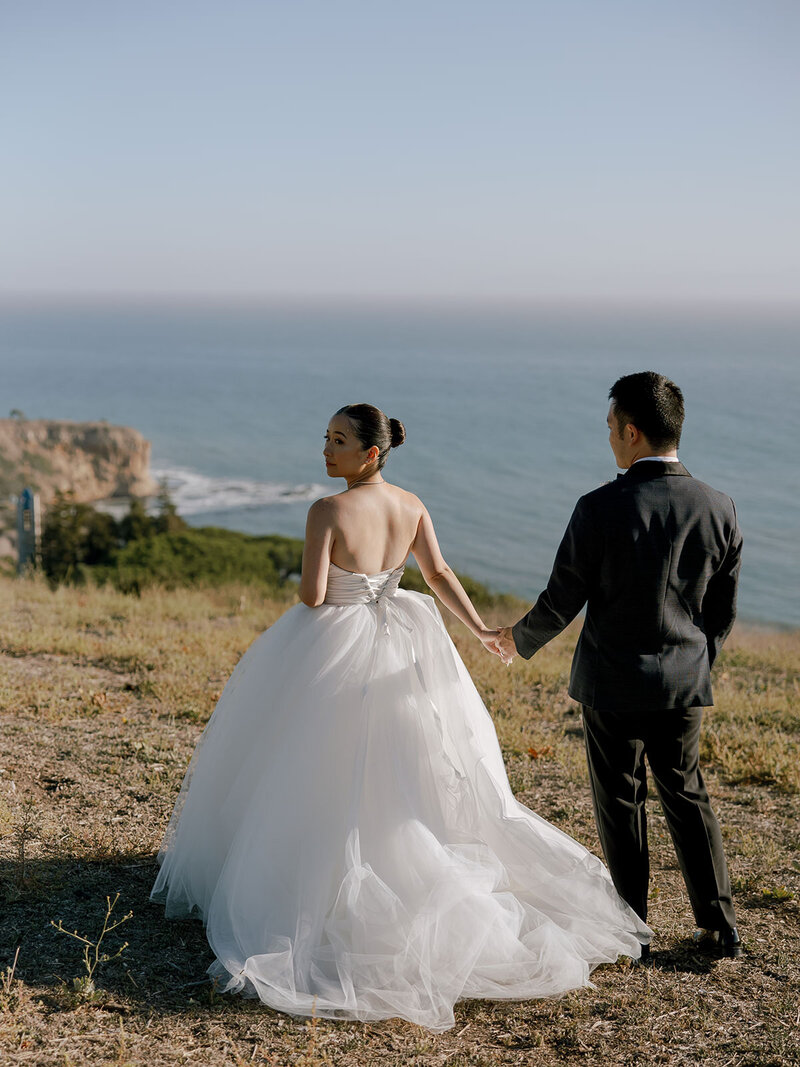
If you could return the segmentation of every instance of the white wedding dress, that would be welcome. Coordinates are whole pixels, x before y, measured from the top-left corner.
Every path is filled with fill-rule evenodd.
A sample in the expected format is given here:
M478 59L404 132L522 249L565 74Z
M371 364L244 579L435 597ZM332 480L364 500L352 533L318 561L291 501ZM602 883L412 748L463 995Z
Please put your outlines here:
M605 866L585 848L513 799L492 722L444 626L432 597L398 589L403 567L375 575L354 574L331 564L325 605L292 607L250 647L234 671L195 751L159 855L161 868L151 896L165 903L168 917L200 912L216 961L209 969L227 991L243 990L275 1008L299 1015L366 1020L400 1017L437 1031L454 1025L453 1004L461 998L521 999L556 995L589 983L590 969L621 954L638 957L651 932L616 893Z

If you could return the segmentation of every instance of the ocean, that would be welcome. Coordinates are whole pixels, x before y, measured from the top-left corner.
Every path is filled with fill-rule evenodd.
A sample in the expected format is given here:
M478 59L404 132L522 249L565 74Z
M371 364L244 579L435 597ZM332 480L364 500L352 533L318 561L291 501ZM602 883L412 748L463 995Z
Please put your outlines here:
M553 557L577 497L617 475L607 438L607 392L618 375L651 368L671 376L685 392L687 415L680 455L691 473L734 497L745 539L739 617L752 622L800 627L800 477L796 453L800 420L800 317L735 312L513 311L240 306L96 306L0 307L0 362L5 410L21 409L28 417L107 421L137 427L153 444L153 471L168 480L179 510L191 524L302 536L309 501L344 484L326 478L321 452L327 419L342 404L367 401L406 423L407 442L390 457L385 476L419 494L430 509L447 562L496 589L533 599L546 583Z

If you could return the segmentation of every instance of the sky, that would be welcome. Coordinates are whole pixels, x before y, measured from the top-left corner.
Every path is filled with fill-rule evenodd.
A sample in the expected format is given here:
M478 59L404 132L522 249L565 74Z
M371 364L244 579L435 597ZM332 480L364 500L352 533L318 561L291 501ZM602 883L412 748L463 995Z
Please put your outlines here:
M793 0L220 0L0 0L0 298L147 296L201 298L655 303L676 301L793 306L800 302L800 4Z

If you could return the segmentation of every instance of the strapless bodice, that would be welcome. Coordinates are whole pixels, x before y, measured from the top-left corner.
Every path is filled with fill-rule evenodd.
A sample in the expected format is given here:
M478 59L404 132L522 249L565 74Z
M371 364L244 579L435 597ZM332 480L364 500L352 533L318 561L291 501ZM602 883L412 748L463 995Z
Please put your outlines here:
M336 605L369 604L394 596L397 590L404 571L404 565L372 575L348 571L330 562L329 566L328 581L325 603Z

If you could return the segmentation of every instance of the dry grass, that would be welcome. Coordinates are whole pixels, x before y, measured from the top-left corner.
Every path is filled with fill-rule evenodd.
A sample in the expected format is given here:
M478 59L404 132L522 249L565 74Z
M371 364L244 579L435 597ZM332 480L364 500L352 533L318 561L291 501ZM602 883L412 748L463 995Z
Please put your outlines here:
M763 1067L800 1063L800 792L799 634L738 630L716 671L717 706L708 716L704 738L706 774L724 827L747 958L714 962L695 957L686 944L692 916L658 806L650 811L653 860L651 921L657 933L652 967L603 967L594 975L596 987L553 1000L510 1004L468 1001L457 1006L457 1027L437 1037L399 1020L375 1025L296 1020L240 998L220 997L204 978L211 955L199 922L168 922L147 897L155 874L154 854L191 750L225 680L244 648L287 607L247 590L148 592L137 600L106 590L50 590L43 584L1 579L0 601L0 1063L50 1065L301 1065L473 1067L492 1064L652 1064ZM513 786L520 799L596 850L579 719L565 691L575 632L567 633L531 661L506 670L455 625L452 633L496 722ZM118 914L134 911L122 930L109 932L102 948L109 956L129 941L119 957L99 964L88 989L81 945L49 925L54 920L96 942L108 904L119 893Z

